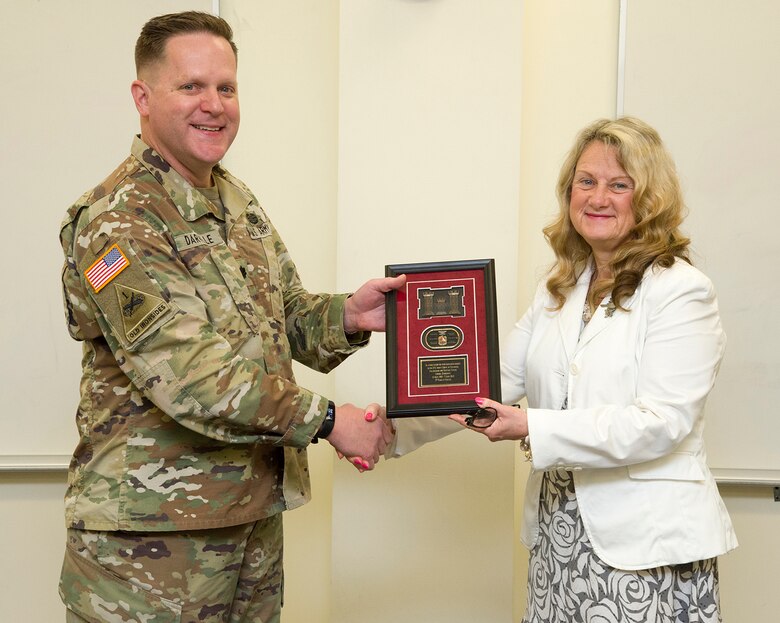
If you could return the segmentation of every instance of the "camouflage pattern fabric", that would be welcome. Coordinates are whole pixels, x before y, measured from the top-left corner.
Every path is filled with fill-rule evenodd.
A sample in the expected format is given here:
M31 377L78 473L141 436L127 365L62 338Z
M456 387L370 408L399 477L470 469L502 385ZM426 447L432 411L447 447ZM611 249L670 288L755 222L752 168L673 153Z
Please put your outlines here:
M178 533L146 533L69 530L64 564L60 584L60 595L68 606L66 621L100 623L278 623L281 611L283 587L282 554L282 515L278 514L253 524L225 528Z
M303 504L311 496L305 450L326 414L327 399L295 385L291 364L293 358L316 370L329 371L367 341L368 334L345 337L342 316L346 295L312 295L302 287L295 267L281 239L250 190L218 166L213 173L225 215L174 170L136 136L130 156L105 181L70 207L59 235L66 258L62 276L67 323L72 338L83 342L82 376L76 421L80 440L72 458L65 503L67 527L94 530L167 531L210 528L248 523Z

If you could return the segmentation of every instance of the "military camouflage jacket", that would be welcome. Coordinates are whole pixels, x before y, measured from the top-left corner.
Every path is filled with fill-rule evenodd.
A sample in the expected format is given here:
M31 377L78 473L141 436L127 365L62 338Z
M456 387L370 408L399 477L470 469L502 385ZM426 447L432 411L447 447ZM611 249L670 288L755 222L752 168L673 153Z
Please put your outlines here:
M292 358L320 371L329 371L367 341L368 333L346 338L343 328L344 295L313 295L304 290L288 251L252 193L225 170L216 166L214 174L225 216L137 137L130 157L99 186L82 197L66 214L60 236L66 259L62 276L67 323L71 337L84 343L77 423L80 440L72 459L66 500L66 525L82 529L156 531L218 527L252 521L303 504L311 497L305 448L319 428L327 409L327 399L295 385L291 364Z

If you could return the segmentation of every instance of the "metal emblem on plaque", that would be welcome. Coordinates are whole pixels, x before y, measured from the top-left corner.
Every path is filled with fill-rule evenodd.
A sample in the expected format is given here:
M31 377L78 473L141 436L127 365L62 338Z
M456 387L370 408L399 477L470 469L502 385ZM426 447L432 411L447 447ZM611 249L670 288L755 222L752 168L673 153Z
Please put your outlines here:
M464 337L462 330L458 327L451 325L441 325L430 327L424 330L421 336L422 345L428 350L434 351L437 350L453 350L459 347L463 343Z
M418 295L418 319L441 317L465 317L464 294L464 286L451 286L453 287L440 289L430 288L420 288L417 293Z

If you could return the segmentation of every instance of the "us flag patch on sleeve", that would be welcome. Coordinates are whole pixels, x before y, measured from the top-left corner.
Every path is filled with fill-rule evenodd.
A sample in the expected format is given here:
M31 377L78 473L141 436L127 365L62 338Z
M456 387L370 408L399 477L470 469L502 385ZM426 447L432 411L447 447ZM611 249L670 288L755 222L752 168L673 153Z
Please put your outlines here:
M93 289L97 293L130 264L128 260L117 244L114 244L86 270L84 274L88 282Z

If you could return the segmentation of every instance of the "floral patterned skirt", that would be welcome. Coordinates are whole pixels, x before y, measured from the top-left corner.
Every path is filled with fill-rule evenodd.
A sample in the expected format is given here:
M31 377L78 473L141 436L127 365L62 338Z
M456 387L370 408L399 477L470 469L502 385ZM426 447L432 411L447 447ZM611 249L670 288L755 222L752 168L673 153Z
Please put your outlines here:
M548 472L544 476L540 498L540 537L530 556L528 582L528 601L523 623L720 623L717 558L684 564L634 571L615 569L602 562L595 553L584 529L570 472L560 470Z

